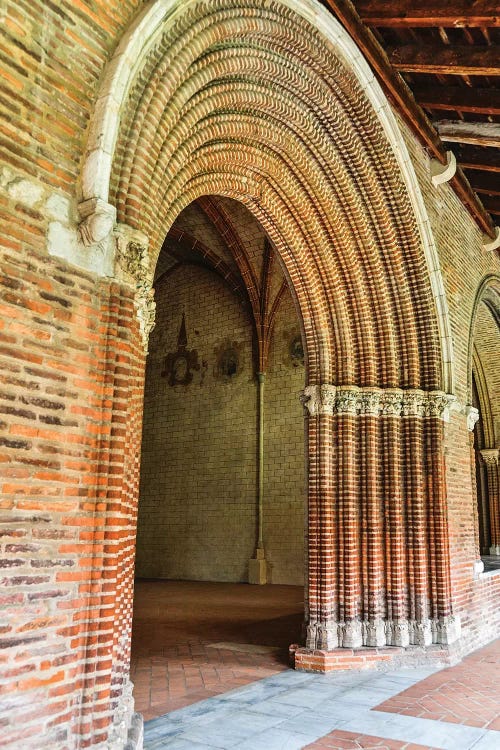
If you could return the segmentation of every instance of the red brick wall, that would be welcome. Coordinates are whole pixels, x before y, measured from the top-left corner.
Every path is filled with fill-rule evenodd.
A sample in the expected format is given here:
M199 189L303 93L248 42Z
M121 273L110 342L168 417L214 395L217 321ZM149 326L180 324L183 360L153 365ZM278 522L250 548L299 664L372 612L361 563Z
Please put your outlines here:
M475 648L497 636L500 628L500 575L496 573L474 574L474 563L478 558L477 535L475 529L477 522L477 504L474 475L472 435L465 428L463 417L455 415L445 431L445 454L450 540L452 596L456 613L461 615L463 634L462 650L467 651Z
M0 405L2 611L1 630L2 743L25 750L85 747L104 739L126 677L135 509L139 461L143 355L130 290L70 267L46 253L49 188L71 201L66 210L74 212L85 139L99 81L125 27L141 5L136 1L7 0L0 44L1 63L5 73L0 95L2 161L0 205L1 235ZM316 292L304 326L313 356L315 337L323 342L323 356L311 361L310 371L318 381L325 372L362 383L437 386L438 362L430 292L420 249L412 222L403 221L408 205L381 128L375 128L367 103L359 113L350 96L357 127L346 127L347 134L372 128L357 151L347 137L329 150L340 129L323 134L321 164L337 162L339 175L360 176L369 163L374 167L359 182L345 181L356 205L356 222L343 224L347 236L337 236L334 253L327 219L335 212L344 221L341 192L331 189L318 216L296 180L285 199L295 212L269 203L260 218L282 223L275 232L276 245L286 260L304 310L307 306L306 286ZM449 188L433 189L428 180L428 159L414 143L413 153L440 253L454 335L457 396L467 401L468 333L476 291L484 274L499 272L498 257L482 253L480 233ZM463 417L456 416L446 431L446 482L451 555L451 594L464 623L465 645L471 647L493 633L500 576L473 579L474 492L471 483L470 448ZM327 485L313 531L325 546L311 578L326 608L333 576L331 539L321 531L333 528L334 489L333 460L337 451L326 428L321 438L321 466L311 454L312 472L320 468ZM161 233L159 191L147 174L164 179L164 165L138 140L139 166L127 161L134 180L117 185L125 220L129 186L136 190L130 215L138 219L145 206L154 232ZM218 172L211 191L222 192L229 184L244 191L219 150L216 161L208 150L198 165L202 173ZM362 213L367 189L383 183L393 197L380 213L375 190L372 214ZM440 477L441 448L437 428L430 438L431 483ZM336 356L326 336L336 324L341 342L348 333L352 346ZM235 147L237 167L246 174L256 163L255 154ZM357 510L349 480L340 499L354 518ZM280 191L299 162L293 159L289 171L273 166ZM345 462L350 460L346 442L354 438L353 419L344 416ZM346 527L344 535L346 555L355 548L357 532ZM311 171L309 186L329 184L324 171ZM438 484L439 516L436 529L443 520L444 484ZM358 582L352 580L351 610L357 607ZM311 247L299 235L299 226L313 233ZM357 159L355 169L344 163L347 152ZM302 74L293 83L298 100L303 81ZM319 92L314 77L309 78L311 97ZM399 480L399 460L387 468ZM191 199L201 189L194 173ZM396 457L401 445L389 434ZM388 225L393 231L388 239L379 230ZM374 263L365 275L361 259ZM258 153L259 166L265 166L264 149Z
M2 691L10 730L3 730L2 741L37 749L43 735L46 748L65 741L71 748L75 731L96 740L108 723L111 693L110 674L112 661L117 674L127 658L117 640L130 623L132 562L134 535L130 522L134 511L138 472L138 443L141 415L141 354L130 343L134 326L131 294L113 284L101 283L42 254L25 246L2 254L1 332L0 453L2 481L1 547L2 587ZM104 718L94 719L102 710Z
M61 0L57 2L5 0L2 9L2 29L0 52L3 72L2 93L0 104L2 115L2 159L17 170L73 195L78 181L85 137L103 67L116 47L124 29L142 3L138 0L93 0Z

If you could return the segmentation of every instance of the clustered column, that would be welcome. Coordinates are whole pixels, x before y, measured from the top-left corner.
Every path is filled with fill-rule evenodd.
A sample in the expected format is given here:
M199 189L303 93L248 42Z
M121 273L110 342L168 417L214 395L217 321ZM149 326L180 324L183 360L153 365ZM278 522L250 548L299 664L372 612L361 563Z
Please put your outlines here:
M490 554L500 556L500 501L499 460L499 448L489 448L480 450L481 458L486 468L488 492L490 531L491 539Z
M451 600L443 446L443 423L452 401L445 393L391 388L361 388L353 386L310 385L303 392L302 400L306 410L309 451L309 566L307 647L326 650L338 647L429 645L435 643L449 644L460 637L460 622L452 613Z

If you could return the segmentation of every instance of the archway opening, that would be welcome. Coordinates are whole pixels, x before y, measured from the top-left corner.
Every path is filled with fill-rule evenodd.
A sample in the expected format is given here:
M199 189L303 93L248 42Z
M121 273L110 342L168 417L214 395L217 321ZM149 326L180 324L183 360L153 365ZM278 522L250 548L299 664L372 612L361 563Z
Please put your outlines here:
M255 218L241 203L227 198L203 196L182 211L168 233L159 256L155 274L156 325L150 337L146 373L136 567L136 588L131 668L137 707L148 719L205 697L286 667L288 645L299 640L303 617L305 464L304 459L304 419L298 395L304 386L306 366L300 318L276 251Z
M498 467L499 463L500 404L499 394L500 378L498 370L498 353L500 346L500 337L498 297L494 288L488 288L478 304L475 316L472 344L472 403L478 409L479 417L474 430L474 439L478 524L478 541L479 551L486 571L500 568L500 536Z

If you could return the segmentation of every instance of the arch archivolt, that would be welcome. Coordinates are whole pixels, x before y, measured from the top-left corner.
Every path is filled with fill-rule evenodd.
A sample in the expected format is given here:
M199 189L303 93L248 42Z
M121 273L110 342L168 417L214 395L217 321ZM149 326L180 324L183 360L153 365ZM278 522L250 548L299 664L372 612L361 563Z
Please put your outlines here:
M491 275L484 279L478 290L471 318L469 345L469 390L472 399L473 385L476 388L480 421L476 432L474 444L476 451L476 478L478 493L480 540L481 551L488 550L491 555L500 556L500 476L499 472L500 456L500 403L499 394L500 378L498 372L498 353L500 342L500 277Z
M148 4L119 48L105 76L90 137L81 183L83 206L114 206L123 232L147 237L141 257L149 263L148 273L141 276L142 294L166 235L182 208L206 195L219 195L242 201L263 227L279 256L302 319L308 366L305 405L309 475L308 645L315 648L451 643L461 632L451 606L445 482L442 455L443 422L450 408L452 381L451 339L438 261L423 203L404 143L390 109L362 56L336 21L314 0L218 0L214 2L157 0ZM84 229L92 235L92 213Z
M90 133L81 186L84 200L98 199L116 204L119 220L147 232L154 255L173 220L181 192L189 192L194 173L210 174L232 166L260 183L259 192L270 191L273 172L284 199L307 236L305 251L310 259L320 254L313 286L335 286L335 296L341 301L343 341L335 340L336 358L324 353L327 370L316 376L324 381L417 386L424 384L451 392L451 342L436 254L420 194L404 143L389 107L358 49L330 14L313 1L249 2L211 4L210 10L194 0L180 4L167 0L150 2L123 39L105 75ZM423 325L422 307L428 310L427 323ZM289 254L297 251L287 239ZM377 344L384 340L384 355Z

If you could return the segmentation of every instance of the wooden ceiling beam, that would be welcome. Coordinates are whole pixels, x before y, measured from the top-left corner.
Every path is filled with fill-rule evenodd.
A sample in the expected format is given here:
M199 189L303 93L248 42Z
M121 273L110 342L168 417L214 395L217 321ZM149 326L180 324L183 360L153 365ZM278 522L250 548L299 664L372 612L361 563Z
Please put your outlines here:
M468 122L449 120L444 120L440 121L435 121L434 125L439 133L443 141L469 144L488 147L500 148L500 123L480 122Z
M417 104L409 88L402 78L392 67L385 52L370 30L364 25L350 0L321 0L337 17L356 44L373 70L388 99L396 106L403 118L432 156L442 163L446 163L445 147L422 108ZM474 193L460 168L449 183L474 218L480 228L490 236L494 237L493 222Z
M500 180L499 176L491 172L473 171L468 178L470 183L476 192L483 194L500 196Z
M496 197L482 196L481 200L485 209L490 213L496 216L500 216L500 198Z
M464 168L474 170L482 170L492 172L500 172L500 150L466 145L452 146L458 163Z
M362 20L369 26L402 28L413 27L481 27L500 26L500 12L498 2L494 0L476 0L472 3L468 0L444 0L440 2L433 0L396 0L392 2L386 0L356 0L356 8Z
M458 45L448 46L437 44L410 44L388 47L386 51L390 62L396 70L408 73L415 73L470 76L500 76L500 47L496 45L487 46Z
M479 88L432 86L413 86L412 90L415 97L420 106L439 111L458 111L489 115L500 115L500 90Z

